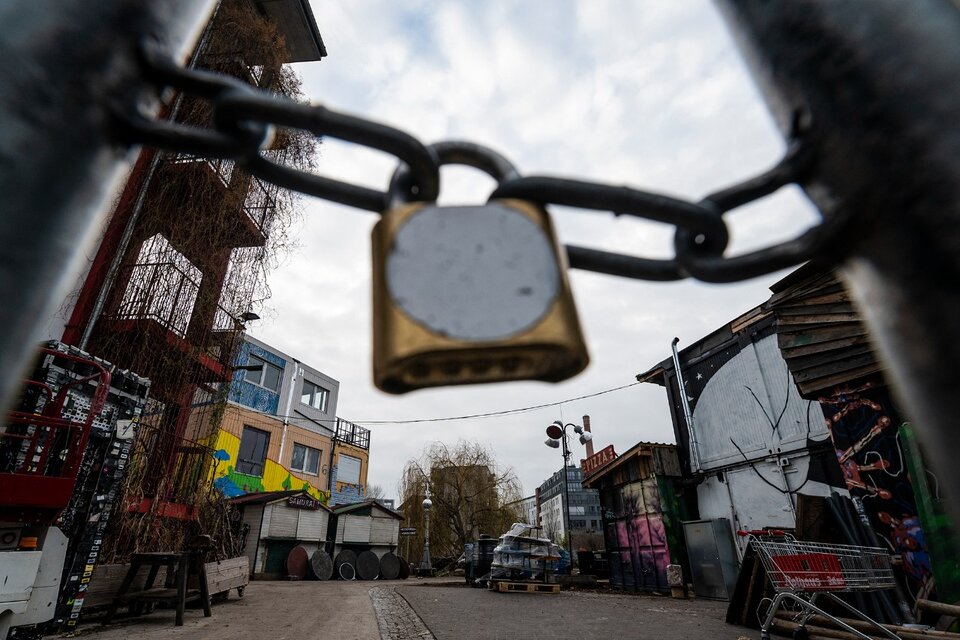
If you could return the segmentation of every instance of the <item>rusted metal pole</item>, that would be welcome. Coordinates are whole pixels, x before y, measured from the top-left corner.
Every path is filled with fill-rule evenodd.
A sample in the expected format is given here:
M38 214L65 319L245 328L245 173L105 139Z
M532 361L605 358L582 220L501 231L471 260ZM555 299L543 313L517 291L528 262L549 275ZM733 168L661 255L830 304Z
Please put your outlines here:
M840 228L843 238L828 251L840 260L840 271L860 307L889 371L889 376L933 463L955 518L960 516L960 465L956 464L956 369L960 359L960 90L960 7L951 0L871 0L804 0L800 2L767 2L763 0L716 0L749 64L771 110L785 137L800 129L816 151L815 166L802 186L828 222Z
M0 409L8 407L45 321L60 301L68 274L77 266L84 239L98 228L107 212L116 186L134 156L132 150L118 138L112 112L141 106L146 112L156 112L158 104L152 88L145 83L136 58L140 42L151 38L183 58L199 34L215 0L8 0L0 4L0 54L11 63L0 66L0 191L3 195L0 220Z

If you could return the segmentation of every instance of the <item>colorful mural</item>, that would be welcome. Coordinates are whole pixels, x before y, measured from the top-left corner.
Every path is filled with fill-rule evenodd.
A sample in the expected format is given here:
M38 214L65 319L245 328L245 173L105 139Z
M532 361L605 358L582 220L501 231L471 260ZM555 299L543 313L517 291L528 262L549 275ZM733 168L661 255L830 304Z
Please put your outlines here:
M621 588L630 589L651 589L662 590L668 588L666 577L666 567L670 560L667 532L662 511L660 492L656 478L650 478L623 486L614 495L614 511L607 513L606 521L615 531L615 548L608 533L607 542L611 565L611 580Z
M292 475L289 470L270 458L265 460L263 477L245 474L235 471L232 461L236 460L239 450L240 440L236 435L220 430L213 445L215 463L212 469L212 484L227 497L231 498L248 493L297 489L309 492L311 496L325 504L329 503L330 493Z
M837 388L832 395L819 399L848 490L853 498L860 500L873 529L891 549L900 554L911 592L917 597L930 598L934 596L933 572L913 490L898 432L901 422L885 386L874 380L855 387Z

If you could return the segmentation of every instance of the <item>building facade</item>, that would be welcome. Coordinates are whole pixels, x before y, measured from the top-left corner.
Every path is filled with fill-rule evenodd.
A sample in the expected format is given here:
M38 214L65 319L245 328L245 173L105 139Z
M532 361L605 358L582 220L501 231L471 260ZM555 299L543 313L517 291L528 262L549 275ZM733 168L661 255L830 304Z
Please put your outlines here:
M830 272L807 265L772 286L772 298L678 352L680 373L670 357L636 378L665 386L675 429L679 459L688 487L695 487L695 517L710 522L717 544L745 544L734 535L737 529L788 529L809 540L856 544L868 538L901 556L906 590L915 597L956 599L960 590L960 565L956 532L944 513L935 482L928 474L908 416L902 415L885 381L882 361L874 354L871 339L842 283Z
M602 511L604 542L608 555L611 586L626 590L669 590L665 568L671 563L680 564L686 562L681 522L693 518L675 482L681 474L675 446L656 443L639 443L586 478L583 485L597 490Z
M565 470L567 492L563 487L564 472L559 470L538 488L539 500L540 523L546 535L555 541L566 540L568 535L567 522L564 516L564 504L566 501L571 535L574 549L586 544L589 537L599 537L602 531L602 522L599 498L596 490L584 488L582 484L583 477L581 468L569 465Z
M206 447L223 414L237 349L254 309L266 297L265 268L275 254L294 205L290 196L224 160L213 160L144 148L116 196L115 207L87 253L89 260L69 276L76 284L54 317L46 320L48 335L151 380L151 391L134 444L137 473L125 484L125 501L136 506L113 520L104 546L109 560L120 560L133 550L165 549L188 536L193 522L208 505L210 453ZM309 4L299 1L221 0L186 65L223 74L262 90L290 96L297 96L299 81L286 65L294 61L318 60L326 54ZM186 93L168 99L157 118L197 127L209 127L210 103ZM270 153L274 159L300 166L313 151L313 137L291 135L277 141Z
M364 499L369 460L370 435L368 430L335 417L340 386L337 380L254 338L246 336L240 349L222 422L210 445L216 461L213 472L213 484L225 495L231 498L250 493L297 490L304 491L325 504L334 505L360 501Z

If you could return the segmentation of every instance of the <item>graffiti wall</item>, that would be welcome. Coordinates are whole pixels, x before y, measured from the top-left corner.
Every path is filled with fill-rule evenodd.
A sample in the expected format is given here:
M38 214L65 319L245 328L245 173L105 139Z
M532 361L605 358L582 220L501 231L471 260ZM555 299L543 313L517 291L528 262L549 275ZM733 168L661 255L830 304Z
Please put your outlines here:
M870 381L858 386L837 388L831 395L819 399L847 487L852 497L861 501L874 531L886 545L902 556L904 569L912 593L918 597L932 597L934 589L933 573L903 450L898 434L902 421L899 417L886 387L878 381Z
M213 445L215 462L212 472L214 486L228 498L250 493L274 491L299 490L308 491L311 496L325 504L329 502L329 492L307 481L293 475L291 471L269 458L265 461L263 476L254 476L237 472L233 466L239 452L240 440L236 435L220 430Z
M656 477L624 485L613 491L601 492L602 499L605 492L608 504L605 520L607 528L605 539L610 556L611 582L617 587L630 590L639 589L665 590L669 588L666 579L666 567L671 561L660 493Z

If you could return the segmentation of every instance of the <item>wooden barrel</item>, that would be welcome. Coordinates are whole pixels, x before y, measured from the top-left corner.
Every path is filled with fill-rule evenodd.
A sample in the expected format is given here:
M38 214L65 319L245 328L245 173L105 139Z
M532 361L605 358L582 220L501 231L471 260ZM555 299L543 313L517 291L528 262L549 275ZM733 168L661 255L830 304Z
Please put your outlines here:
M333 576L334 568L333 560L323 549L317 549L312 555L310 559L310 571L313 577L319 580L328 580Z
M357 556L355 552L348 549L344 549L337 554L334 560L334 572L342 578L349 580L355 579L356 571ZM344 577L343 566L349 567L349 577Z
M305 578L307 574L309 562L309 555L305 547L298 545L291 550L288 555L286 560L287 576L292 579L297 579L301 580Z
M410 573L410 568L409 563L404 556L398 556L400 561L399 574L399 579L405 580L409 577Z
M380 569L380 563L379 559L374 552L368 550L359 554L356 563L357 576L362 580L373 580L378 577Z
M401 561L397 555L387 552L380 559L380 564L379 568L380 578L386 580L394 580L399 577L401 569Z

